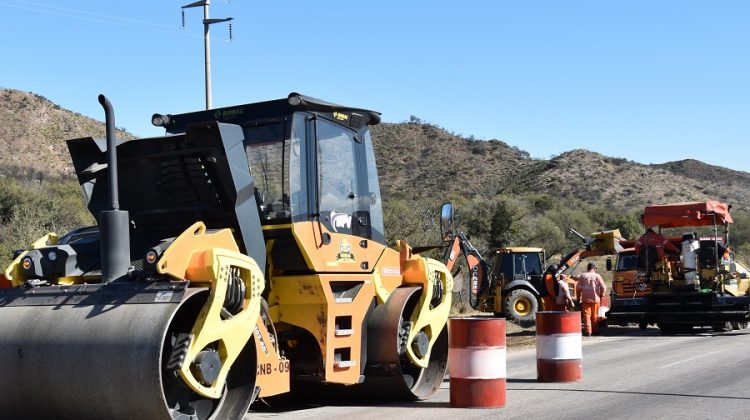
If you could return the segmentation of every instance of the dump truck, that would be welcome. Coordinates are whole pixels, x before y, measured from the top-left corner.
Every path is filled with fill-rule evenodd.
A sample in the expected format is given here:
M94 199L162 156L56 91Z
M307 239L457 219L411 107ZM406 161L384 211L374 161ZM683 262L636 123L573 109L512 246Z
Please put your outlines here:
M369 110L343 106L293 93L288 98L181 114L153 114L152 123L166 129L165 136L124 141L114 138L114 111L107 97L99 96L106 115L107 139L80 138L67 141L76 175L96 224L59 235L49 233L17 256L4 273L13 287L0 290L0 389L0 412L4 418L149 419L241 419L255 399L291 393L308 386L352 390L377 399L414 400L429 398L441 384L447 368L447 326L453 280L445 264L419 255L403 240L395 250L385 245L381 197L369 126L379 123L381 115Z
M469 304L475 310L492 313L496 316L503 316L520 321L534 321L537 310L545 310L542 297L547 294L544 282L544 277L547 266L544 249L536 247L504 247L495 250L492 264L488 263L463 232L457 231L443 237L447 244L443 259L449 269L453 270L458 260L458 255L463 255L469 269L468 278ZM619 241L622 237L618 229L596 232L587 238L571 228L569 232L582 240L581 246L576 247L561 258L557 264L557 269L552 275L556 277L563 275L567 276L571 295L575 297L575 280L569 274L585 258L615 254L620 248ZM443 208L452 206L448 202ZM453 209L447 208L446 213Z
M657 325L663 334L689 333L697 326L708 326L717 331L746 327L750 317L750 279L746 268L734 259L729 249L729 225L733 223L728 204L710 200L703 202L689 202L647 206L640 218L647 232L637 240L622 245L628 247L618 254L611 296L611 306L606 316L610 324L637 323L642 329L651 324Z

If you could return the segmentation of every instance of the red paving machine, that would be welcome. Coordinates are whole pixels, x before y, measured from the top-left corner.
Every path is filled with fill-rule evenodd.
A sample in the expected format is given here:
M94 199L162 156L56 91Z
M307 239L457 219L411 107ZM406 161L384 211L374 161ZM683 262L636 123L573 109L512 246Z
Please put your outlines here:
M641 238L626 245L633 245L619 254L611 298L611 305L607 318L610 324L638 323L642 328L655 323L664 334L691 332L694 326L709 326L718 331L745 328L750 318L750 282L747 269L733 258L729 242L729 227L733 222L729 205L715 201L707 201L647 206L642 215L642 222L647 230Z

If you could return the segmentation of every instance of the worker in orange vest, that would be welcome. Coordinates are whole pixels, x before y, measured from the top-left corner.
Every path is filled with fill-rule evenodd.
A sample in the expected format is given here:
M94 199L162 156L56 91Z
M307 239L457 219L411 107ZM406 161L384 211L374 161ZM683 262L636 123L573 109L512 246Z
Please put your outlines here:
M570 307L572 311L574 304L570 293L566 274L562 274L557 278L558 292L555 303L556 305L556 310L563 311L567 311Z
M552 264L547 269L544 276L544 294L542 297L543 306L545 311L566 311L568 306L572 303L566 280L566 276L562 274L555 276L558 270L558 265Z
M597 268L595 263L592 262L587 264L587 272L580 274L576 287L576 296L581 305L584 326L583 335L586 336L598 334L598 316L600 303L606 292L606 287L602 278L597 272Z
M543 307L545 311L553 311L558 310L556 307L556 299L558 292L556 283L555 274L558 270L558 266L552 263L545 272L543 277L544 289L542 299Z

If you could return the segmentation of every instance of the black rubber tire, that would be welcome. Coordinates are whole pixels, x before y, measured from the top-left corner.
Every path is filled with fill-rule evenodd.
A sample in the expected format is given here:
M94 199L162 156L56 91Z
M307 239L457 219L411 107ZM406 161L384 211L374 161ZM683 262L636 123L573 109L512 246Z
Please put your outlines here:
M659 323L658 325L660 332L661 335L674 335L677 331L677 325L675 324Z
M687 324L677 324L676 329L677 333L682 334L692 334L693 332L693 325Z
M730 322L726 322L722 323L712 324L712 330L716 332L724 332L731 331L733 328Z
M519 321L534 321L536 313L539 309L539 303L536 296L530 291L526 289L514 289L504 300L504 310L506 317Z

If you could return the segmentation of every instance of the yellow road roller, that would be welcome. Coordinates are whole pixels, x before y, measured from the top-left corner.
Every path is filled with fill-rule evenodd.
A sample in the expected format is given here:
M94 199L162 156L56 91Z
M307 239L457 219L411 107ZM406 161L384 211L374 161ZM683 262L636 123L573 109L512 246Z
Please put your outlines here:
M152 123L166 129L165 136L124 141L114 138L114 112L110 101L100 94L107 125L107 139L79 138L66 142L87 205L98 224L60 235L50 233L19 254L3 274L13 287L0 289L0 412L4 418L85 419L240 419L256 399L319 388L353 390L378 399L428 399L441 385L447 366L447 326L453 281L444 264L420 255L402 241L395 250L385 245L381 196L369 127L381 121L377 112L338 105L294 93L282 99L182 114L153 114ZM448 229L452 215L446 210L441 218Z

